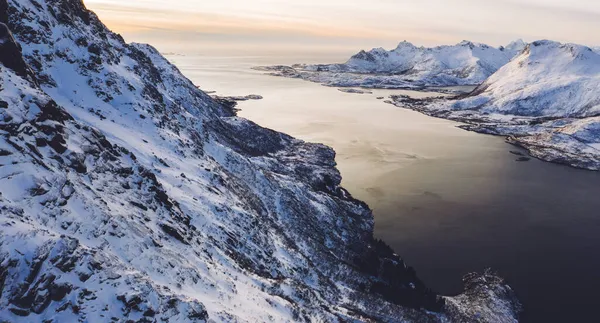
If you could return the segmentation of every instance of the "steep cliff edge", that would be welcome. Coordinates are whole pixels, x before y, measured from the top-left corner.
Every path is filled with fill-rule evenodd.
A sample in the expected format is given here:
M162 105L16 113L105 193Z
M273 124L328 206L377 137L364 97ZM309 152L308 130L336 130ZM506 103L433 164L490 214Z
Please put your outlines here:
M1 38L0 73L0 257L0 320L33 322L110 321L334 321L342 320L440 322L474 317L483 322L514 321L519 307L509 287L484 275L473 290L485 290L444 301L427 288L404 262L382 243L373 239L373 216L365 204L352 198L340 185L341 177L335 166L335 152L322 145L306 143L256 125L239 117L198 89L150 45L126 44L121 37L109 31L79 0L0 0Z

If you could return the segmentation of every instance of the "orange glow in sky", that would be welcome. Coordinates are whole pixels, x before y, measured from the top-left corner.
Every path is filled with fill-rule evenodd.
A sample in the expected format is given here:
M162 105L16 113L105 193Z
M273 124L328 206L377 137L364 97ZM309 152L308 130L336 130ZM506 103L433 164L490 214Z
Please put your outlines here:
M330 47L345 48L394 47L399 41L406 40L422 45L431 45L456 43L464 39L496 45L505 44L518 38L527 40L548 39L592 45L600 45L600 1L594 0L371 0L205 0L173 0L169 1L149 0L85 0L86 5L97 13L108 26L132 41L175 41L227 48L272 47Z

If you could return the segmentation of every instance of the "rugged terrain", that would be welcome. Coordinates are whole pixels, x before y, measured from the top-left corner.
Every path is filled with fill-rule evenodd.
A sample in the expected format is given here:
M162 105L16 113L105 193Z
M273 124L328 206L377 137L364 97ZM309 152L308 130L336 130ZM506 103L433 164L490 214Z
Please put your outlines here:
M342 64L324 64L312 65L300 64L289 66L258 67L259 70L268 71L271 75L304 79L330 86L344 87L421 89L431 87L469 85L478 85L521 52L526 45L523 41L519 40L505 47L495 48L487 45L464 41L458 44L450 46L440 46L431 48L423 47L418 47L406 41L400 43L395 49L388 51L382 48L376 48L369 51L361 51Z
M150 45L127 44L120 36L111 32L78 0L0 0L0 241L0 322L161 322L215 321L264 322L268 321L515 322L520 307L511 289L492 273L465 276L465 294L443 299L427 288L389 247L373 238L373 216L369 208L340 187L341 177L335 166L335 153L326 146L303 142L236 117L230 103L215 100L198 89Z
M542 40L528 45L523 52L485 81L471 93L448 100L441 98L421 101L399 96L393 97L395 104L402 107L408 107L435 116L466 122L466 129L486 133L508 136L510 142L527 148L533 156L545 160L593 170L600 170L600 54L585 46Z

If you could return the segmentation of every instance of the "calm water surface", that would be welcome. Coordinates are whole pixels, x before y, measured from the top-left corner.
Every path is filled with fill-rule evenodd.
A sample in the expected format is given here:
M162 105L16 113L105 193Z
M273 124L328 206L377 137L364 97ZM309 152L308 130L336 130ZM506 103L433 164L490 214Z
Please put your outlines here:
M262 94L265 100L242 102L240 115L258 123L308 141L322 142L335 148L345 187L373 208L376 219L376 235L388 243L414 267L425 282L440 293L451 295L461 292L461 276L470 271L480 271L487 267L497 270L515 289L527 308L523 322L600 322L596 308L600 303L600 173L584 171L538 161L520 162L508 150L518 150L506 144L502 138L472 133L456 128L457 123L429 117L383 103L375 97L401 93L419 97L432 94L406 91L376 91L372 94L350 94L304 81L271 77L252 70L251 66L329 61L323 57L278 59L258 57L198 57L179 56L171 58L185 74L205 90L214 90L220 95Z

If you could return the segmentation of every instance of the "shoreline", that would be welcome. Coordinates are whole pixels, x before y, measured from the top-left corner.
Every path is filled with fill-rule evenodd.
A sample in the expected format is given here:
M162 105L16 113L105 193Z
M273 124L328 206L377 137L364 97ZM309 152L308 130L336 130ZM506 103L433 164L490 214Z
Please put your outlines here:
M448 102L451 98L436 97L423 99L417 99L404 96L398 96L392 95L384 102L400 108L411 110L431 117L463 123L457 127L464 130L476 133L504 137L506 143L527 150L529 156L542 161L590 171L600 171L600 161L591 154L586 154L582 152L580 145L588 145L572 137L571 149L560 149L557 144L553 146L551 142L544 141L550 133L539 133L525 130L515 131L510 127L533 127L537 122L551 120L562 120L568 118L561 118L551 119L543 117L539 118L521 118L514 115L514 120L521 123L515 124L507 123L503 124L476 114L465 116L455 115L456 111L431 109L430 105L440 101ZM543 127L535 131L544 131Z
M300 70L293 66L279 65L273 66L256 66L251 68L252 70L264 72L264 75L287 78L298 79L322 85L328 87L349 89L356 88L363 90L406 90L422 92L434 92L442 94L453 94L458 95L466 92L459 89L451 89L462 87L471 87L475 88L479 84L463 84L459 85L441 84L428 85L423 83L414 83L409 79L401 78L402 74L368 73L360 73L346 72L342 73L324 72L319 72ZM360 78L371 78L372 85ZM346 79L343 79L338 76L343 75L350 76ZM393 80L385 80L385 78L398 78Z
M407 84L389 85L352 83L358 81L354 77L387 77L391 75L373 73L369 74L318 72L299 70L292 66L276 65L278 66L260 66L251 68L258 71L269 72L264 75L298 79L337 89L342 92L356 94L370 94L372 90L407 90L427 93L434 92L441 96L422 99L417 99L399 95L391 95L384 102L403 108L415 111L431 117L465 123L457 127L467 131L478 133L505 137L505 141L510 144L527 150L529 156L543 161L591 171L600 171L600 154L585 153L586 148L593 148L574 138L563 138L560 142L553 145L551 127L545 128L537 125L545 122L558 121L569 118L528 117L511 116L517 123L502 123L475 112L462 116L458 114L465 112L431 108L430 105L442 100L447 101L467 95L470 92L459 89L463 87L476 87L476 85L455 85L451 86L435 85L411 85ZM524 130L508 129L528 125L532 127L531 131ZM327 74L334 75L332 79L323 79L318 76ZM350 77L344 82L341 73ZM565 145L572 149L562 147L565 140L570 142ZM446 98L442 95L454 95Z
M431 300L430 307L419 308L413 309L419 312L424 311L435 315L439 314L453 321L462 321L471 317L514 319L517 323L524 310L525 306L518 297L518 292L514 290L508 282L490 267L480 272L471 271L456 279L461 281L461 291L456 293L442 294L426 286L426 290L430 292L429 297L436 296L438 301ZM392 273L400 268L410 272L414 270L391 245L384 240L376 238L374 226L371 230L371 237L367 244L373 247L373 253L377 255L378 259L361 259L360 270L372 270L372 266L364 261L370 260L378 261L382 267L378 270L380 275L385 276L386 272ZM343 179L335 158L338 154L333 147L322 143L307 141L290 136L294 140L301 142L307 145L314 145L321 146L333 152L334 169L338 172L340 177L338 186L340 197L353 202L368 210L371 214L371 221L376 222L376 216L371 206L366 202L356 197L341 184ZM396 292L386 287L379 292L385 297L392 299L399 297ZM287 134L256 124L262 129L287 136ZM402 304L396 304L408 309L412 308ZM349 310L365 315L356 309ZM238 117L252 123L252 121L243 117ZM418 276L418 271L414 273ZM487 322L484 318L483 322Z

